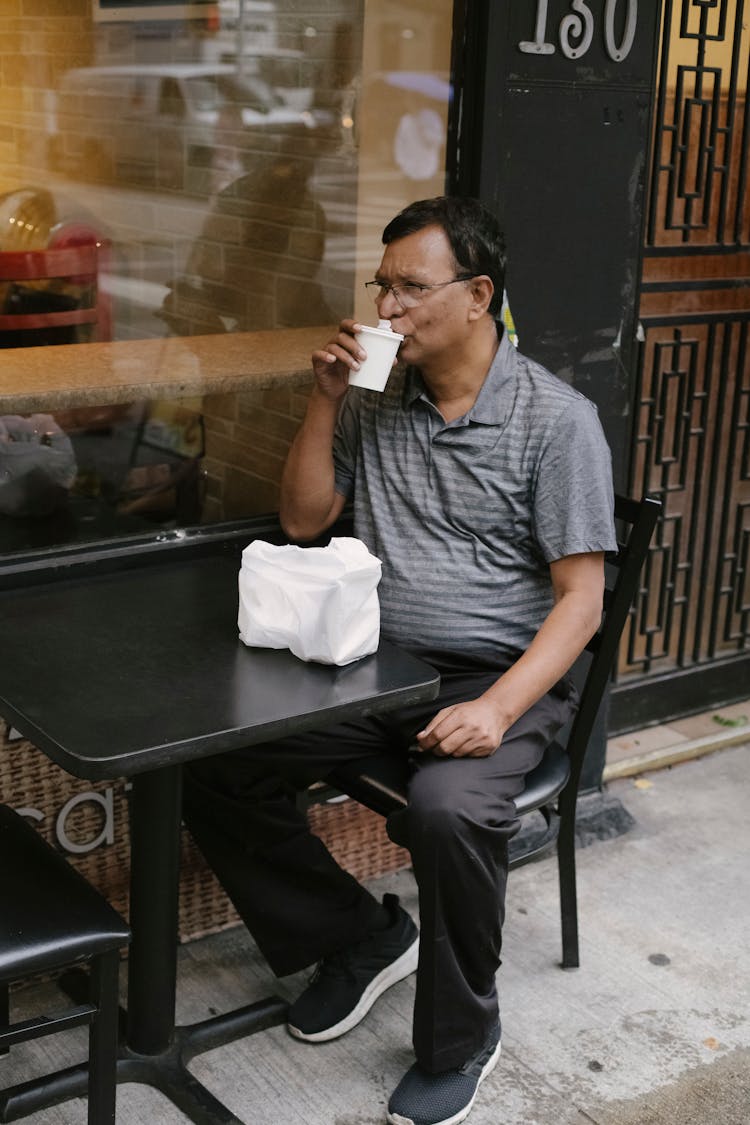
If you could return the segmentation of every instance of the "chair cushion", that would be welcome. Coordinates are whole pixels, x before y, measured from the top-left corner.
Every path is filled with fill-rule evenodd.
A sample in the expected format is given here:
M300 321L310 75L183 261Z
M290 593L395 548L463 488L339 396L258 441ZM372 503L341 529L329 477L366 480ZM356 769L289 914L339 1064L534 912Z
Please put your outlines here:
M570 774L570 763L567 752L556 742L548 746L539 765L527 775L524 791L514 800L520 817L547 804L555 799L566 785Z
M329 779L332 784L363 804L385 816L406 804L407 764L405 759L382 756L339 767ZM554 742L547 748L541 762L527 777L524 792L515 799L519 815L524 815L555 799L567 783L570 771L569 759L564 749Z
M43 840L35 828L7 806L0 805L0 979L11 980L65 966L123 946L129 942L129 930L124 920L94 888Z

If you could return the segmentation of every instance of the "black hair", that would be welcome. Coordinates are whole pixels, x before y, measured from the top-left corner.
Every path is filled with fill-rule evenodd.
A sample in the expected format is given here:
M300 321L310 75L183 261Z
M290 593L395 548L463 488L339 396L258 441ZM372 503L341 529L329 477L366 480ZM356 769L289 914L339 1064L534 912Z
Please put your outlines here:
M383 232L382 240L385 245L434 225L440 226L447 236L459 272L474 276L483 274L490 277L494 286L494 294L489 306L489 313L497 318L501 312L505 278L506 256L504 235L494 215L478 199L452 196L440 196L414 202L405 208L388 223Z

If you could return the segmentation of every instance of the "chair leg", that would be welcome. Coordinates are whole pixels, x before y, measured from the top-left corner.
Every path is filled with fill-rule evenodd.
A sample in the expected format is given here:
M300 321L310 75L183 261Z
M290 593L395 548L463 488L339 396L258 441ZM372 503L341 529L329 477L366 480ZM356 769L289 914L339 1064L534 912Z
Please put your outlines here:
M564 793L560 801L560 829L557 844L562 935L562 968L566 969L579 967L579 952L577 906L575 839L575 795L572 801L566 800Z
M8 1029L10 1022L9 984L6 982L0 982L0 1029ZM9 1053L9 1047L0 1047L0 1056Z
M113 951L95 958L91 965L91 999L97 1010L89 1032L89 1066L88 1125L114 1125L116 1106L116 1072L119 1012L118 996L119 966L119 952Z

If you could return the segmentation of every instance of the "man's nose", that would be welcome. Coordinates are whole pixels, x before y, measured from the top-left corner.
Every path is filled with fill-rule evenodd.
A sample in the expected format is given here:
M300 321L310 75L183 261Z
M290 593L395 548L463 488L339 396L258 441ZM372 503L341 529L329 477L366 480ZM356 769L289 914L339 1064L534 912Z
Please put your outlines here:
M390 289L386 289L381 292L376 302L379 318L391 320L403 314L403 308L394 294Z

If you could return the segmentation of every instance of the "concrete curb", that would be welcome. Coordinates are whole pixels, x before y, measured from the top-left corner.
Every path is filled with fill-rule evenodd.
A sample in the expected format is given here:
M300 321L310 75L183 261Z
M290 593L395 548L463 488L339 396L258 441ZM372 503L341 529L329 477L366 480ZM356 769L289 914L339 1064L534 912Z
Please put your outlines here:
M744 743L750 744L750 727L742 727L724 731L634 755L605 766L603 773L603 781L605 782L671 766L685 761L692 760L728 747Z

